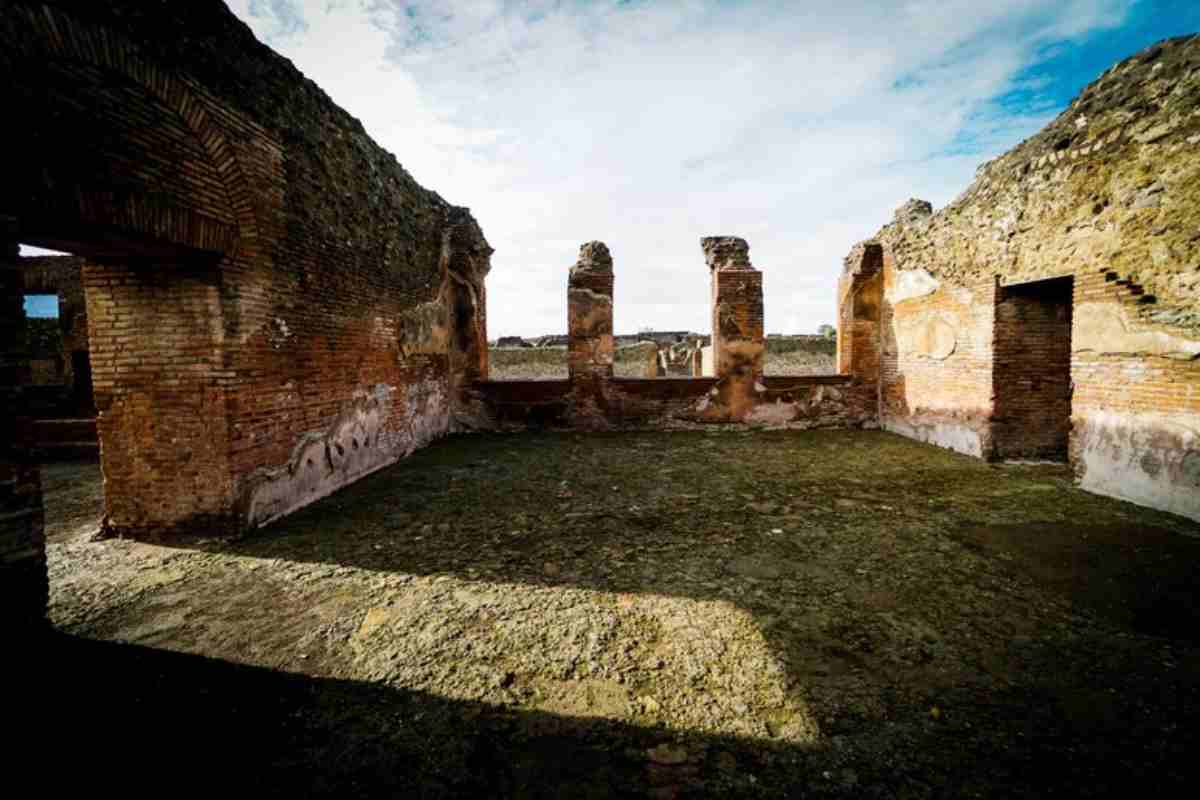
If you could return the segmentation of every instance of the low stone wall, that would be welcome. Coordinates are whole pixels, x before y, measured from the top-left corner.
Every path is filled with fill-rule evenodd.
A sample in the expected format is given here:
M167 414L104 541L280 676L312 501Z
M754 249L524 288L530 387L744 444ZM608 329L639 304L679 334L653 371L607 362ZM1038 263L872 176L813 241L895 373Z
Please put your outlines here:
M518 431L534 429L583 430L679 429L718 424L778 428L871 428L877 425L877 387L848 376L831 376L763 377L755 385L752 403L735 407L728 382L712 378L611 379L598 385L575 386L569 380L481 381L472 387L476 403L475 429L483 430Z

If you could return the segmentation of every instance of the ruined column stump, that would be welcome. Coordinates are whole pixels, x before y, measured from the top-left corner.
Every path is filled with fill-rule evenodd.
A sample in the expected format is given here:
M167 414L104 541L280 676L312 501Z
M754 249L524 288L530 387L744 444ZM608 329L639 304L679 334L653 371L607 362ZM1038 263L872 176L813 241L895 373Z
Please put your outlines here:
M613 261L605 243L594 241L581 245L578 261L570 270L568 284L568 368L571 385L571 414L575 424L590 428L608 427L605 421L607 385L613 376L614 343L613 336Z
M711 277L712 303L712 342L715 376L720 380L721 406L726 409L732 419L742 419L754 405L757 380L763 371L765 346L762 274L752 266L748 254L749 247L745 239L729 236L703 238L701 242Z
M881 367L880 324L882 299L883 247L877 243L860 243L845 260L843 274L839 279L839 322L837 334L837 361L839 373L852 375L859 380L873 382L878 380Z

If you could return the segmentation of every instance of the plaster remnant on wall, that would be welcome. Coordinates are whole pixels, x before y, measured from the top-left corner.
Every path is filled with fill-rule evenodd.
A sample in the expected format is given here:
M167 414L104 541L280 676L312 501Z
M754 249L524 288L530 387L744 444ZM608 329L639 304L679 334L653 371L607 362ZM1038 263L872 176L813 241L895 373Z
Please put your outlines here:
M407 397L403 411L404 423L400 430L387 430L394 411L396 388L383 384L358 392L328 430L307 432L299 437L286 464L272 468L260 468L246 478L239 493L245 499L247 523L253 527L263 525L314 501L380 468L390 464L443 434L448 426L444 389L418 382L404 387Z
M979 431L967 424L942 419L934 420L923 420L919 417L902 418L886 417L881 422L881 427L885 430L971 456L982 458L984 454L984 441Z
M1117 303L1080 303L1075 312L1072 338L1074 352L1094 352L1102 354L1128 354L1151 355L1184 360L1191 360L1200 357L1200 341L1162 331L1147 330L1131 331L1128 318L1123 308Z
M1075 420L1077 469L1080 474L1080 488L1200 520L1200 415L1124 414L1093 410Z
M893 304L906 300L932 294L941 286L940 282L924 269L896 270L894 283L887 290L886 299Z
M900 318L896 320L897 332L896 336L902 352L911 355L937 360L944 360L954 353L957 347L958 335L954 322L941 313L923 314L910 318Z

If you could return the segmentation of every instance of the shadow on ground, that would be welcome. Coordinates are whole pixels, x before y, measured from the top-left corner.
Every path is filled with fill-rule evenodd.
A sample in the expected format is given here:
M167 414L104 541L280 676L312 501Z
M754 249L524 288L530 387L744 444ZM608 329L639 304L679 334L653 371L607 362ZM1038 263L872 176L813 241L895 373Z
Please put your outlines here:
M839 737L804 749L764 741L698 734L679 735L610 720L578 719L463 702L356 681L321 679L147 648L54 635L40 650L48 656L42 677L54 685L41 694L21 741L9 746L12 764L45 764L49 757L61 766L38 770L38 786L48 793L83 789L129 797L217 791L237 796L606 798L650 797L1111 797L1162 789L1182 798L1191 780L1194 739L1187 729L1164 730L1132 715L1096 726L1095 709L1081 717L1044 690L1009 691L955 719L883 722L862 733L875 741L869 758Z
M997 467L885 434L841 432L458 437L438 444L244 540L198 544L179 559L215 558L163 581L70 628L77 633L220 656L227 661L59 636L55 664L92 664L110 692L99 700L77 677L62 696L91 722L113 718L136 732L116 748L205 755L206 763L249 770L255 791L368 796L606 797L610 796L1105 797L1126 792L1181 794L1192 784L1200 718L1198 525L1077 491L1061 467ZM287 667L271 670L229 664L243 658Z

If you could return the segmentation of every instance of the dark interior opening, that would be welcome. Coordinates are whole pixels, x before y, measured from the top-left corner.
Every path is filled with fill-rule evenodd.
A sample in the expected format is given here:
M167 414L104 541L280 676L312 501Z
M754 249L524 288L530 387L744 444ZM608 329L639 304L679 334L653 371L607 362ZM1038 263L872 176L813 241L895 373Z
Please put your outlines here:
M1071 335L1073 278L1065 277L1003 287L998 290L994 334L993 373L993 456L998 459L1067 460L1071 425Z

